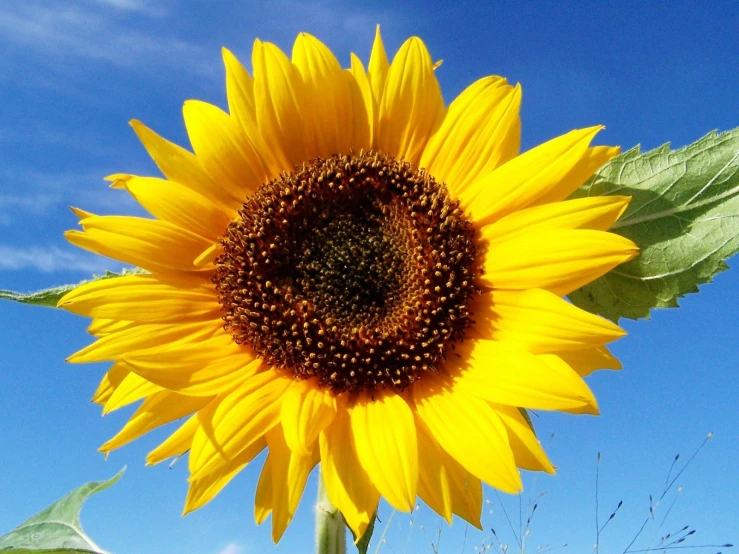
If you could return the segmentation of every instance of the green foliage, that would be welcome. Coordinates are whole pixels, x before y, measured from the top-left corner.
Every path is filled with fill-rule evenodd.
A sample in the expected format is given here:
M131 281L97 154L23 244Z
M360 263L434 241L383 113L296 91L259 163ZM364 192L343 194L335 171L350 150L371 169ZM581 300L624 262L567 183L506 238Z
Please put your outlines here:
M729 268L724 261L739 250L739 128L720 134L715 131L686 147L671 152L669 143L642 155L638 146L620 155L604 166L572 196L621 195L632 196L631 205L611 230L634 241L641 249L640 256L571 294L572 302L582 308L615 321L622 317L634 319L649 317L650 310L656 307L678 307L678 298L698 290L698 285L710 282L714 275Z
M107 481L90 482L74 490L6 535L0 538L0 553L17 554L70 554L74 553L97 554L107 554L86 535L81 527L79 515L83 505L90 496L109 487L119 480L126 468Z
M78 283L58 286L30 293L23 293L6 290L0 290L0 299L4 299L26 304L49 307L56 307L60 298L70 291L86 283L102 279L109 279L142 272L142 270L136 269L124 269L119 273L106 271L104 275L94 275L92 279L83 281Z

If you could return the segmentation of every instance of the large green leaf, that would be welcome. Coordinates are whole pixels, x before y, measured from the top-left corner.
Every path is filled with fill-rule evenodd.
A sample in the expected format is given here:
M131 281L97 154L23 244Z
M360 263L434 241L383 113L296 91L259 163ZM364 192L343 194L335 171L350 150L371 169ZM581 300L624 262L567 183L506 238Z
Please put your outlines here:
M81 527L79 515L84 502L92 495L109 487L119 480L125 470L124 467L118 474L106 481L90 482L74 490L6 535L0 538L0 553L17 554L68 554L75 553L98 554L107 554L86 535Z
M86 283L102 279L109 279L142 272L142 270L136 269L124 269L119 273L106 271L104 275L94 275L92 279L73 284L63 285L42 290L30 293L24 293L6 290L0 290L0 299L4 299L27 304L49 307L56 307L59 300L68 292Z
M604 195L632 195L631 205L611 230L634 241L641 249L640 256L569 295L574 304L615 321L622 317L634 319L648 318L651 309L657 307L678 307L678 298L698 290L698 285L710 282L714 275L728 268L725 261L739 250L739 129L720 134L713 132L687 147L671 152L669 143L642 155L638 147L622 154L600 169L573 197Z

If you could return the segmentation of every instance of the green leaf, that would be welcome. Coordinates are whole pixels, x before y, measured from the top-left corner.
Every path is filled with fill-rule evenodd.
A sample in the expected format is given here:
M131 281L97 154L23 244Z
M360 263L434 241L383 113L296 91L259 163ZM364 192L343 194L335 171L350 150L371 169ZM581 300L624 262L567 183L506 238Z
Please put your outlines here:
M94 275L92 279L73 284L63 285L45 289L36 292L28 293L23 293L6 290L0 290L0 299L4 299L26 304L49 307L56 307L60 298L70 291L84 284L94 281L119 277L143 272L143 270L137 269L124 269L119 273L107 271L102 275Z
M632 195L632 201L622 218L612 227L612 231L632 240L640 247L640 256L616 268L597 280L569 295L574 305L616 321L622 317L634 319L649 317L650 310L656 307L678 307L677 299L690 292L698 292L698 285L710 282L714 275L729 268L724 261L739 250L739 128L720 134L714 131L689 146L671 152L669 143L642 155L638 146L614 159L599 170L573 197L604 195Z
M106 481L90 482L74 490L6 535L0 538L0 553L19 554L69 554L73 553L108 554L95 544L83 531L80 523L79 514L84 503L90 496L109 487L119 480L125 471L124 467L118 474Z

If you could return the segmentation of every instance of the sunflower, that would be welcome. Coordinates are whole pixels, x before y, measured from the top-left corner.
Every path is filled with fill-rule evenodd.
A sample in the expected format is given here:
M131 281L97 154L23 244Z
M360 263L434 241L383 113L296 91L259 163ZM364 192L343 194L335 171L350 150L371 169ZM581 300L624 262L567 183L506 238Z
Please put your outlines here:
M618 326L569 304L562 297L633 257L638 250L632 242L607 231L627 207L628 197L567 198L619 149L588 145L602 126L574 130L519 155L521 89L494 75L477 80L445 107L430 54L420 38L407 39L389 64L378 29L367 69L354 54L345 70L326 46L307 33L297 36L290 60L276 45L256 40L252 54L253 76L224 48L228 112L198 100L184 103L184 119L193 152L172 144L136 120L131 125L165 178L119 174L109 176L113 188L128 191L153 217L99 216L75 208L82 228L65 234L72 244L141 268L144 272L85 284L66 295L58 305L93 319L88 331L98 340L70 357L71 363L113 361L93 399L107 412L144 400L120 432L100 448L106 454L163 425L183 418L181 425L146 458L149 465L189 452L189 485L185 513L203 506L264 449L268 451L256 489L255 514L258 524L272 514L272 537L277 542L290 522L312 469L319 463L326 493L357 537L363 535L382 497L397 510L411 511L419 497L449 522L454 514L480 527L483 482L509 494L521 490L520 469L554 472L526 416L527 409L597 414L597 402L582 378L597 369L621 367L604 345L624 334Z

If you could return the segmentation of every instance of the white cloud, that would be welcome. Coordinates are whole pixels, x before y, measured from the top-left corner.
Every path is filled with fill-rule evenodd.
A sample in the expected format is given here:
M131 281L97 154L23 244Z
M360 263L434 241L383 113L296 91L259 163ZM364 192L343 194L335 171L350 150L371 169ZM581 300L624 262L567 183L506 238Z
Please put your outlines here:
M127 213L131 215L146 215L140 206L125 192L111 190L102 177L110 172L110 168L92 169L79 172L58 172L42 171L16 166L4 166L0 162L0 226L6 226L21 218L31 215L45 217L63 216L68 225L72 226L76 220L67 210L69 205L82 207L95 213Z
M316 0L312 2L305 2L301 0L272 0L265 7L273 17L267 16L261 21L262 33L266 35L259 37L265 40L273 40L272 33L277 37L288 29L291 41L295 30L307 31L314 34L321 40L332 45L338 58L345 65L349 63L349 50L360 42L365 49L355 52L366 62L377 24L383 24L383 37L387 40L388 31L394 27L396 23L402 21L402 17L390 3L381 7L369 7L355 3L349 3L339 0Z
M150 15L164 15L165 11L161 7L150 1L144 0L90 0L91 2L106 5L118 10L134 12L138 12Z
M14 218L11 214L22 213L24 218L30 214L37 216L46 215L56 208L61 200L61 196L56 193L40 193L36 194L23 196L15 195L0 194L0 226L7 226L11 224Z
M160 33L150 34L142 31L140 16L157 16L166 14L159 5L135 0L98 0L85 6L79 6L58 2L41 2L37 0L27 0L20 2L11 0L0 5L0 41L22 47L24 52L35 52L58 62L65 58L83 58L101 61L122 67L154 70L178 60L187 64L189 71L205 75L212 75L214 70L207 54L202 47L170 35ZM135 12L139 20L125 17L127 12ZM5 63L13 61L6 58Z
M6 195L0 193L0 213L10 208L19 208L25 211L37 214L43 213L55 206L61 201L60 195L54 193L50 194L38 194L30 196Z
M49 247L45 246L17 247L0 244L0 271L36 270L45 273L52 273L66 271L75 271L100 274L108 270L120 271L121 267L120 263L80 252L64 250L53 246Z
M218 554L245 554L246 552L244 547L236 543L231 542L218 552Z

